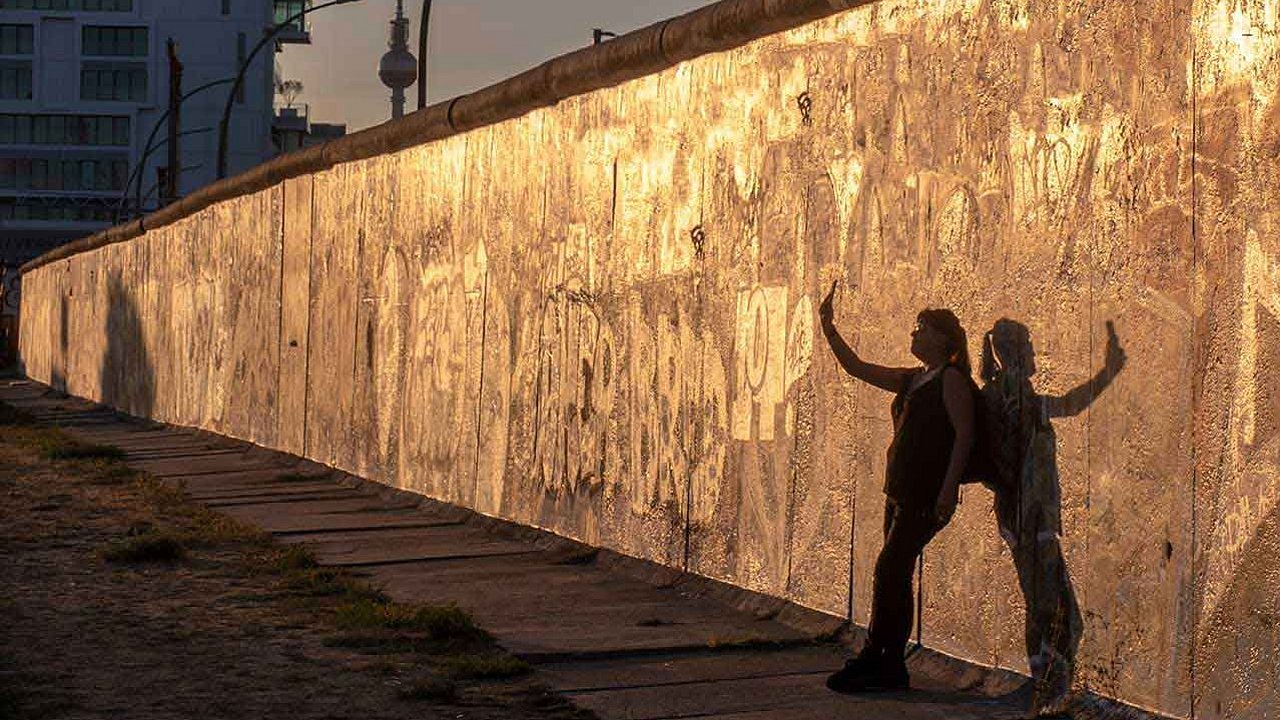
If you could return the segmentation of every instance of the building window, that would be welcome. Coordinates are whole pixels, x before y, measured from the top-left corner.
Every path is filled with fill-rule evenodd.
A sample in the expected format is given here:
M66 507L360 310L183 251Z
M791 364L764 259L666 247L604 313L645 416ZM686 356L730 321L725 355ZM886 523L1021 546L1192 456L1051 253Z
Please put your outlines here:
M275 23L280 24L292 17L304 11L310 4L306 0L274 0ZM300 18L294 22L298 30L305 30L304 23L305 18Z
M0 55L32 55L34 51L34 30L32 25L0 24Z
M133 0L0 0L0 10L42 10L65 11L111 12L129 12L133 10Z
M144 63L97 62L84 62L82 66L81 79L81 100L91 100L145 102L147 93L147 69Z
M82 54L88 56L112 56L145 57L149 54L148 27L83 26L82 31Z
M0 114L0 145L21 145L32 144L98 146L128 146L130 142L130 118L122 116L58 115Z
M32 100L32 67L30 61L0 61L0 99L9 100Z
M23 157L19 158L0 158L0 189L23 191L94 192L118 192L123 190L129 173L128 158L120 157L68 158L64 157Z
M58 197L36 198L8 198L0 198L0 220L41 221L50 221L111 222L114 216L115 200L102 198L72 198Z

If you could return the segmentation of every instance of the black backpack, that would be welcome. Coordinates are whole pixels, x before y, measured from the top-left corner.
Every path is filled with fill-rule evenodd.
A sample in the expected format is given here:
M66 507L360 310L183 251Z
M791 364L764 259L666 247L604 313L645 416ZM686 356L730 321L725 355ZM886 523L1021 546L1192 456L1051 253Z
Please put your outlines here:
M999 429L1002 424L1000 414L988 397L968 375L966 375L974 400L974 440L966 468L961 481L964 484L980 483L997 493L1012 482L1007 471L1003 471L997 461L998 451Z

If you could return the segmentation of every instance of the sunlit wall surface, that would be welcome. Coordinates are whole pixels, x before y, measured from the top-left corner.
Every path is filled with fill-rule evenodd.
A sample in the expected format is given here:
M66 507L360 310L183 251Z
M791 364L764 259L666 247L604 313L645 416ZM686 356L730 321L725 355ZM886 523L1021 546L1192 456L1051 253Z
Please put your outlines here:
M451 502L867 622L881 526L889 396L844 377L824 344L815 309L835 279L837 326L867 360L904 365L915 313L925 306L951 306L965 323L976 367L990 329L1003 341L1020 409L1019 532L1001 537L989 490L969 486L957 517L924 554L924 642L972 662L1029 671L1029 657L1075 652L1075 686L1173 716L1264 718L1277 711L1280 421L1280 162L1276 8L1274 0L1161 0L1041 3L1016 0L904 0L877 3L506 122L387 156L347 164L215 206L148 235L41 267L25 279L22 351L30 376L138 414L249 439ZM1028 548L1059 574L1048 590L1017 561ZM1050 610L1037 638L1026 637L1027 602Z

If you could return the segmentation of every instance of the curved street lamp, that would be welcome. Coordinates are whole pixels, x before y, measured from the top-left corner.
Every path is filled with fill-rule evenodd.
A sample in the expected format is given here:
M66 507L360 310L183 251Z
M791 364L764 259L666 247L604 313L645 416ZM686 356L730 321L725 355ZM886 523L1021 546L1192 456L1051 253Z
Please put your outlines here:
M142 184L143 180L141 169L145 167L145 163L153 153L165 147L170 142L167 136L154 145L148 145L127 181L117 206L115 217L117 222L123 215L130 188L134 186L136 181L136 193L135 206L136 212L140 213L144 196L142 192ZM211 132L215 129L212 126L178 132L178 138Z
M428 41L429 22L432 0L423 0L421 23L420 24L418 41L417 110L425 109L427 100L426 89L427 39Z
M142 179L141 175L152 152L165 144L153 146L157 134L174 109L170 106L159 118L154 125L146 143L140 160L135 166L126 183L116 213L117 222L123 213L123 209L126 203L130 187L137 181L138 205L139 209L141 204ZM203 84L184 94L178 100L179 106L189 98L208 89L233 82L234 78L228 77Z
M227 152L227 139L230 121L235 99L243 83L246 72L261 49L276 38L281 32L306 15L328 7L356 2L361 0L332 0L303 10L276 24L250 52L241 66L228 97L219 126L219 140L217 162L217 179L226 178Z
M148 199L160 188L160 182L158 181L152 185L143 196L144 200ZM201 169L205 166L201 163L180 168L179 173ZM198 131L189 131L189 133L199 132L212 131L212 127L208 128L205 128Z

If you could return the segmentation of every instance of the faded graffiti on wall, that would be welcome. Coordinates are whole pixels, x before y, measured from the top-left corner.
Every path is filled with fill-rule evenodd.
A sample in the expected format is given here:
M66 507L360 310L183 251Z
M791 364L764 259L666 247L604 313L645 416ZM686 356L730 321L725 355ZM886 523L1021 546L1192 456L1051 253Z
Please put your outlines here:
M422 267L412 288L408 311L409 341L404 377L404 408L399 429L401 455L401 478L411 478L417 470L427 476L427 487L446 494L451 499L469 499L475 489L463 486L463 477L456 471L462 459L462 448L467 439L459 429L465 426L466 397L475 392L468 369L476 362L481 345L481 326L484 314L484 289L489 266L482 243L452 263L429 262Z
M546 289L538 315L533 440L534 467L541 485L551 493L575 493L595 486L621 484L632 512L640 517L659 507L670 505L678 515L704 520L716 505L724 462L727 421L725 371L712 337L698 332L679 306L648 314L638 295L595 295L589 275L578 270L573 243L557 244L542 283ZM580 236L576 258L589 256L585 239Z
M807 372L813 356L813 307L807 295L801 296L791 307L788 303L789 287L757 287L739 293L737 300L734 375L736 379L732 408L734 440L768 441L793 434L793 413L786 400L790 389Z

